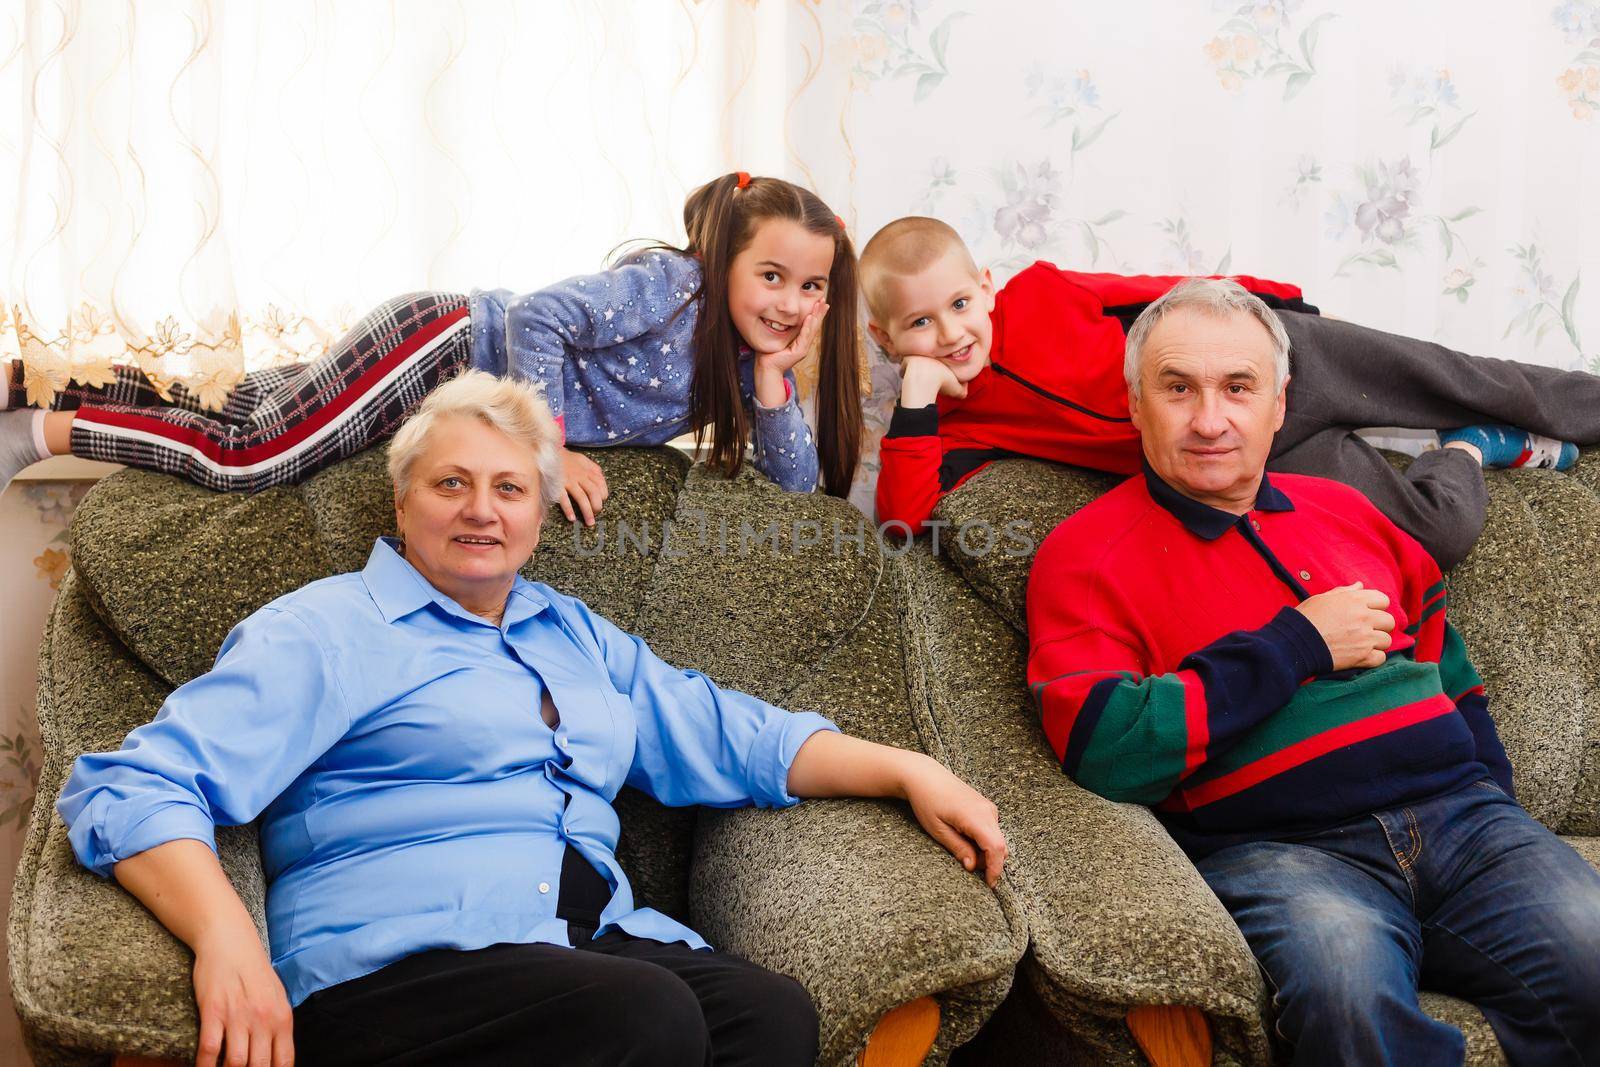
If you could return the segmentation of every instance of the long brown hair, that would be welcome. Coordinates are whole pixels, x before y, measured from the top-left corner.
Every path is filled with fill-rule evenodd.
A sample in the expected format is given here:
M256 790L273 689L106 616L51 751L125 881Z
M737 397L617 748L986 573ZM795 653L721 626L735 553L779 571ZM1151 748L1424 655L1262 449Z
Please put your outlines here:
M862 422L859 388L860 350L857 317L858 284L855 252L840 220L815 194L779 178L747 177L729 173L691 192L683 210L688 245L679 250L700 259L701 283L693 298L700 303L693 333L694 367L690 400L690 419L698 445L709 437L708 466L729 474L738 473L752 432L750 418L742 402L738 366L741 339L732 322L728 304L729 277L733 261L751 242L758 224L769 219L787 219L834 241L834 255L826 289L829 312L822 327L816 403L816 440L822 485L827 493L842 497L848 493L861 446Z

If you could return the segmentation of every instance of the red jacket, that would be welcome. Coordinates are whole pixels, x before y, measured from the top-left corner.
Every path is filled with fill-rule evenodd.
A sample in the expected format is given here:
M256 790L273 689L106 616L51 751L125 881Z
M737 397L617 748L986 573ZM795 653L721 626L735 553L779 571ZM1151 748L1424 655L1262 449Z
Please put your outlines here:
M897 407L882 443L877 505L879 523L899 521L919 533L940 498L995 459L1015 454L1129 475L1140 468L1139 436L1130 422L1123 371L1125 332L1144 307L1184 279L1170 276L1126 276L1065 271L1040 260L1017 275L997 293L989 364L970 383L964 400L940 396L935 404L917 410ZM1273 307L1315 313L1296 286L1245 276L1234 278Z

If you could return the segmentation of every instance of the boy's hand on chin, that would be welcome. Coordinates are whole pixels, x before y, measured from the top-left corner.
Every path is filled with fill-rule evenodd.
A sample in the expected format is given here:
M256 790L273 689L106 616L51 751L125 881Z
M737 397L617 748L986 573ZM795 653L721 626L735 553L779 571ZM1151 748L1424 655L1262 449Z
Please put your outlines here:
M941 360L926 356L908 356L903 359L902 376L901 407L919 408L935 402L938 396L943 395L962 400L967 394L967 386L959 380L949 366Z

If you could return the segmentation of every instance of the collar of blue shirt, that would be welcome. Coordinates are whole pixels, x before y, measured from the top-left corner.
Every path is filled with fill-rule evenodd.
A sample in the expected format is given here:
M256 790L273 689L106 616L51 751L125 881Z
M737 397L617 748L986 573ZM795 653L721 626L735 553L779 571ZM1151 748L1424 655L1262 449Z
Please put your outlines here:
M486 626L492 625L486 620L468 611L432 585L398 551L398 539L385 536L376 541L362 573L363 582L386 622L392 623L431 604L448 614L463 620ZM529 582L519 575L515 579L500 628L507 629L547 608L550 602Z
M1146 460L1142 465L1147 488L1152 498L1179 521L1188 531L1208 541L1216 540L1239 522L1242 517L1206 504L1185 495L1159 477ZM1264 472L1255 503L1256 510L1275 512L1292 511L1295 507L1286 494L1273 485Z

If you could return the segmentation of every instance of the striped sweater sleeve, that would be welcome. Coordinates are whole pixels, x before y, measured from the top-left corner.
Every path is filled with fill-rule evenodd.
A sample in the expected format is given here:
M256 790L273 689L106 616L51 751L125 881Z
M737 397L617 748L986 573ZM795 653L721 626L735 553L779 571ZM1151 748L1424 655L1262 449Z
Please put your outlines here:
M1040 552L1029 580L1029 681L1047 736L1064 771L1086 789L1113 800L1155 805L1167 797L1187 775L1233 746L1245 733L1289 702L1302 682L1332 667L1328 648L1307 618L1287 606L1257 629L1231 632L1186 656L1173 672L1157 673L1116 612L1132 610L1133 600L1105 590L1090 567L1060 538L1053 535Z
M1435 561L1420 545L1398 528L1394 529L1404 570L1403 610L1410 621L1406 629L1415 639L1415 658L1420 662L1437 662L1443 691L1454 703L1474 735L1477 756L1506 794L1514 796L1511 766L1488 710L1488 701L1483 681L1471 662L1463 640L1447 618L1448 589Z

